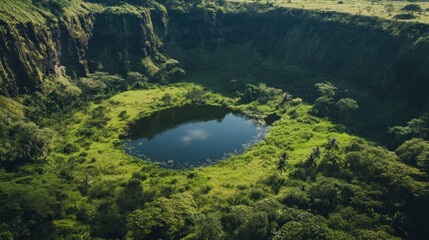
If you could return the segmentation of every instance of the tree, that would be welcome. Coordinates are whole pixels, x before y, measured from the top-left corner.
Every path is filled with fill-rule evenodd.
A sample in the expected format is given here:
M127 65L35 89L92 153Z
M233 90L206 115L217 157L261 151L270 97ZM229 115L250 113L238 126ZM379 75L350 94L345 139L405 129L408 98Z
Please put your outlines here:
M331 111L331 109L333 105L333 98L332 98L328 96L322 96L318 98L317 98L312 108L313 113L320 116L328 116Z
M214 216L208 215L210 216L202 215L201 216L197 218L197 223L194 232L196 239L209 240L215 240L222 239L225 233L224 233L220 219Z
M415 118L410 120L407 124L406 126L396 126L389 128L388 132L395 135L398 140L403 141L407 139L414 138L421 138L427 140L429 140L429 114L425 114L419 118Z
M271 187L272 190L277 194L281 188L284 184L286 179L278 174L272 174L265 179L263 181L266 185Z
M52 138L54 134L52 130L45 128L41 129L35 124L31 122L17 122L9 127L1 130L1 135L6 135L7 137L4 141L0 141L0 164L13 167L24 163L33 162L41 162L45 160L50 150Z
M268 217L266 213L262 212L254 212L247 220L247 221L238 228L236 232L237 238L237 239L250 240L262 240L267 239L268 228L269 226Z
M320 95L323 96L331 97L331 98L335 96L335 93L337 89L331 82L326 81L322 83L316 83L315 86L317 89Z
M93 96L91 95L103 94L105 89L107 88L106 84L102 83L104 82L97 81L93 79L88 77L89 78L81 78L79 79L78 84L85 96L86 97Z
M55 195L59 190L52 185L59 186L52 182L45 182L43 187L35 184L20 184L10 181L0 183L0 239L5 239L2 232L7 229L7 231L13 234L13 239L49 239L52 232L51 223L52 220L60 217L59 212L63 209L60 202Z
M322 152L320 147L315 147L317 148L313 148L312 153L316 159L320 159Z
M289 102L293 100L293 95L287 92L286 91L283 95L283 98L281 104L283 104L287 102Z
M344 99L340 99L336 104L337 109L338 107L340 117L342 117L346 119L350 118L354 112L358 110L359 107L357 103L354 99L348 98L342 98Z
M237 239L250 240L267 239L267 235L269 226L268 217L266 213L258 211L257 209L248 206L242 205L233 206L229 212L223 215L221 219L222 223L224 229L228 235L228 239Z
M142 210L136 210L129 214L127 218L128 237L132 239L180 239L186 236L190 230L190 226L195 223L196 215L196 204L193 198L190 194L183 193L174 195L169 199L161 197L150 203Z
M337 139L333 137L330 137L327 142L325 146L325 149L329 151L331 154L335 151L338 151L339 149L339 143Z
M416 12L422 12L423 10L420 5L416 4L408 4L406 5L400 10L405 11L406 11L411 15L413 15L415 11Z
M164 102L164 104L168 106L171 105L172 101L172 99L173 99L171 94L169 93L167 93L163 95L161 99L162 102Z
M186 92L186 97L191 103L198 104L204 104L206 99L207 99L207 95L204 90L197 88L192 88Z
M241 99L244 103L248 103L253 101L260 97L260 93L259 88L255 85L251 84L247 84L242 96Z
M416 167L429 174L429 142L419 138L413 138L413 139L406 141L394 151L402 161L407 164Z
M128 72L127 75L126 80L128 84L134 84L138 82L143 82L147 80L147 78L143 77L145 76L138 72Z
M143 187L141 186L141 182L140 180L135 178L131 178L124 187L121 193L118 198L117 203L118 201L118 205L121 209L123 211L127 212L138 208L142 206L145 201L144 202L143 195Z
M334 104L334 97L336 93L337 88L331 83L329 82L325 82L321 83L316 83L315 86L316 87L318 92L319 92L319 97L316 99L312 109L313 114L320 116L328 116L332 113L332 109Z
M280 158L277 164L277 171L281 172L279 173L282 174L285 170L286 172L286 162L288 158L288 154L285 152L283 152L281 156L281 160Z
M254 211L255 210L251 207L243 205L239 205L237 206L233 206L230 211L224 214L221 218L222 225L224 230L225 230L228 235L233 235L236 230L248 220Z
M314 168L316 166L316 162L321 156L321 148L319 147L315 147L317 148L313 148L311 153L307 158L304 164L304 167L307 169Z
M299 219L295 219L291 221L286 222L276 233L273 239L276 240L297 240L318 239L327 239L326 237L328 230L327 226L326 221L323 217L319 216L315 216L304 220Z

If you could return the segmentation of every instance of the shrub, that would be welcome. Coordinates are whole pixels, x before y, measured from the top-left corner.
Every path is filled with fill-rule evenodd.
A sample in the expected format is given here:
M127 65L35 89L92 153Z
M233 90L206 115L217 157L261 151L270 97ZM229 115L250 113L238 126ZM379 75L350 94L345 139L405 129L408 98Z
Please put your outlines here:
M135 172L132 174L132 178L139 179L142 181L145 181L147 178L148 177L147 174L145 174L141 172Z
M222 226L219 218L214 216L208 215L210 216L202 215L198 217L196 226L194 231L196 239L208 239L206 240L213 239L223 239L224 234L225 234L222 228Z
M394 151L400 158L403 162L409 165L417 167L423 171L429 174L429 142L422 139L416 138L411 139L405 142L399 147Z
M68 154L74 153L79 151L80 149L78 145L72 143L68 143L65 145L64 146L62 150L63 153Z
M264 183L272 188L273 191L277 194L280 190L280 189L284 184L286 180L281 176L277 174L273 174L268 177L268 178L263 180Z
M209 193L212 188L212 187L208 185L204 185L206 186L201 187L200 191L202 194L206 194Z
M136 210L128 215L127 220L128 236L133 239L180 239L186 236L189 232L196 219L196 203L190 194L175 194L169 199L163 198L159 198L145 206L144 210Z
M350 118L354 112L358 110L359 107L357 103L354 99L348 98L344 98L337 101L336 106L337 107L339 112L339 116L346 119Z
M319 92L320 96L326 96L331 98L334 97L337 89L331 82L326 81L322 83L316 83L315 86L316 87L318 92Z
M4 166L14 167L25 163L34 162L41 162L46 159L51 148L51 143L54 132L48 128L41 129L35 124L31 122L18 122L8 126L0 121L0 136L4 137L6 138L0 138L0 164Z
M333 104L334 106L333 98L332 98L328 96L324 95L318 98L317 98L312 108L312 113L318 116L326 116L330 115L332 108Z
M408 13L412 15L415 12L422 12L423 10L420 5L416 4L408 4L406 5L400 10L410 12Z
M172 100L173 98L171 94L169 93L167 93L163 95L161 99L162 102L166 105L167 105L167 106L172 104Z
M415 17L414 15L406 13L407 14L398 14L394 15L394 17L392 18L402 20L407 20L414 19Z
M311 200L305 192L297 188L292 188L283 196L281 202L289 206L295 206L301 208L308 208L310 204L310 200Z
M206 99L207 99L207 95L205 91L201 89L195 88L191 88L193 89L188 90L186 94L186 98L192 103L197 104L204 104Z
M245 103L248 103L257 100L261 103L263 104L271 100L273 100L282 96L283 96L283 91L279 89L273 88L261 83L262 84L255 85L251 84L247 84L244 90L240 95L241 95L241 101Z
M250 198L253 200L259 200L261 199L266 195L264 191L260 189L252 189L251 193L250 194Z
M129 117L126 110L121 111L118 115L118 116L121 120L125 120L129 118Z
M302 103L303 100L300 98L295 98L293 99L292 99L290 103L291 103L292 106L296 106Z

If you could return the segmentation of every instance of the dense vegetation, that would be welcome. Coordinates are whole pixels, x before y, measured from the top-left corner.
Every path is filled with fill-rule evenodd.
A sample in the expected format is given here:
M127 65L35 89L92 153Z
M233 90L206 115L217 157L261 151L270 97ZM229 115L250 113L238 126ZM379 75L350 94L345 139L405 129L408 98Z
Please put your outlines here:
M154 1L60 0L33 1L27 0L20 3L6 1L0 5L3 10L16 4L24 11L13 21L2 10L0 17L9 23L33 17L33 23L46 18L59 19L95 11L99 22L115 28L109 32L103 26L97 29L95 42L87 41L90 48L105 47L104 39L123 44L98 51L88 50L89 62L84 71L73 51L62 53L70 58L65 67L59 67L31 89L17 83L20 90L0 96L0 239L375 239L423 239L428 235L427 222L429 211L429 115L422 114L428 109L424 97L409 100L407 93L398 98L405 108L419 109L407 114L415 117L400 125L377 130L384 138L374 138L380 141L375 143L359 135L358 129L371 126L371 121L362 121L359 115L371 109L380 112L378 116L392 116L391 112L379 107L393 105L399 101L388 97L381 100L371 94L363 93L362 85L341 81L325 73L317 73L293 64L276 64L273 59L263 60L263 54L244 44L220 46L213 37L220 33L216 30L205 36L206 25L197 26L193 36L184 28L168 29L174 33L182 30L186 41L177 34L177 44L166 50L167 54L161 54L162 44L154 32L162 32L161 24L150 25L147 15L159 16L170 10L177 15L200 16L202 10L206 23L215 24L216 17L210 13L225 11L228 7L224 1L159 1L163 6ZM272 127L265 138L242 154L233 156L209 166L182 170L163 169L150 162L129 156L123 150L122 139L132 122L160 110L187 104L214 105L223 106L260 119L274 113L282 117ZM143 25L116 24L127 21L136 14ZM233 11L265 11L265 7L237 8ZM86 32L75 26L71 35L86 36ZM141 26L142 36L129 30L130 26ZM423 70L413 77L417 85L424 75ZM71 48L86 41L65 45ZM207 41L194 42L201 37L208 37ZM34 69L38 78L44 75ZM166 44L173 42L167 35ZM169 58L169 53L181 62ZM420 101L417 108L412 101ZM153 21L166 19L153 17Z

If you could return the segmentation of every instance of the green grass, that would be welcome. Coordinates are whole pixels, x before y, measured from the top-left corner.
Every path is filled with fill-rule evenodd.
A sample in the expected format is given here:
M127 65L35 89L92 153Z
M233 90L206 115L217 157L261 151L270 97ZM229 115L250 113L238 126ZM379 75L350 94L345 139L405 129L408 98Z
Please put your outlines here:
M58 19L50 10L39 7L34 5L31 0L2 0L0 3L0 19L8 23L26 23L30 22L34 24L47 24L48 22L57 21ZM86 14L90 12L96 12L102 9L100 5L83 2L80 0L71 0L69 6L65 8L62 17L69 17L81 14Z
M397 14L405 13L401 9L406 5L411 3L408 1L395 1L383 0L379 1L361 0L342 0L343 4L338 4L339 1L335 0L271 0L267 1L261 1L261 2L289 8L333 12L349 13L348 14L382 18L391 20ZM414 13L415 19L409 20L398 20L401 21L415 21L423 23L429 23L429 14L427 10L429 7L429 2L418 1L416 2L412 2L420 5L423 10L423 13ZM256 2L253 0L227 0L231 2L246 2L244 3Z
M120 139L120 136L126 132L128 124L142 117L171 106L167 106L159 101L163 95L169 93L176 99L172 101L175 106L185 104L185 94L188 89L202 86L190 83L181 83L170 86L158 86L145 90L136 90L123 92L97 104L92 104L86 111L78 111L66 121L58 124L54 128L58 130L62 140L56 143L69 142L79 144L86 140L77 137L76 133L85 123L88 118L88 112L100 106L105 107L110 119L105 127L100 130L106 133L90 144L87 148L81 147L81 151L72 155L76 157L83 152L87 154L85 162L76 165L73 173L76 179L83 179L88 171L95 169L100 173L94 178L94 186L111 181L118 182L123 182L130 178L133 172L141 172L149 176L144 183L144 189L155 189L159 191L167 187L171 187L176 191L182 192L186 191L199 196L203 209L211 209L223 202L234 197L238 192L243 191L257 185L262 189L267 187L261 185L260 180L275 172L275 166L282 151L288 151L290 158L290 163L294 164L306 158L313 147L323 145L329 137L335 137L344 145L354 137L350 135L336 131L336 126L331 122L314 117L308 114L311 105L303 104L296 106L287 105L276 110L273 103L257 108L282 115L281 119L273 125L264 139L243 153L218 162L211 166L185 170L161 170L153 163L142 160L138 160L124 153L123 149L114 147L114 142ZM231 108L238 109L248 114L253 114L248 105L240 104L238 100L210 92L207 104L218 105L226 105ZM126 111L129 118L123 121L118 116L122 111ZM69 157L60 153L56 153L51 156L52 160L60 156ZM195 177L191 178L186 177L191 173L195 173ZM59 168L54 164L52 169ZM206 194L197 194L204 191Z
M8 115L13 118L24 119L24 109L25 107L21 104L9 98L2 96L0 96L0 114L3 115L7 114Z

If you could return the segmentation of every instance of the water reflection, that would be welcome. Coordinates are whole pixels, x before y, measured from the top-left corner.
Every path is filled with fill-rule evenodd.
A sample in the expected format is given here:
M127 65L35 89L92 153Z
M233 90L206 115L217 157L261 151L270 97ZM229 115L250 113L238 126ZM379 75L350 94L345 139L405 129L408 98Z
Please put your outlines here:
M211 106L202 106L189 105L181 107L172 108L158 112L146 118L139 120L130 128L129 141L125 142L125 148L127 153L137 157L151 160L167 168L184 168L210 164L231 154L243 152L246 147L261 139L266 133L267 127L260 125L243 115L221 107Z

